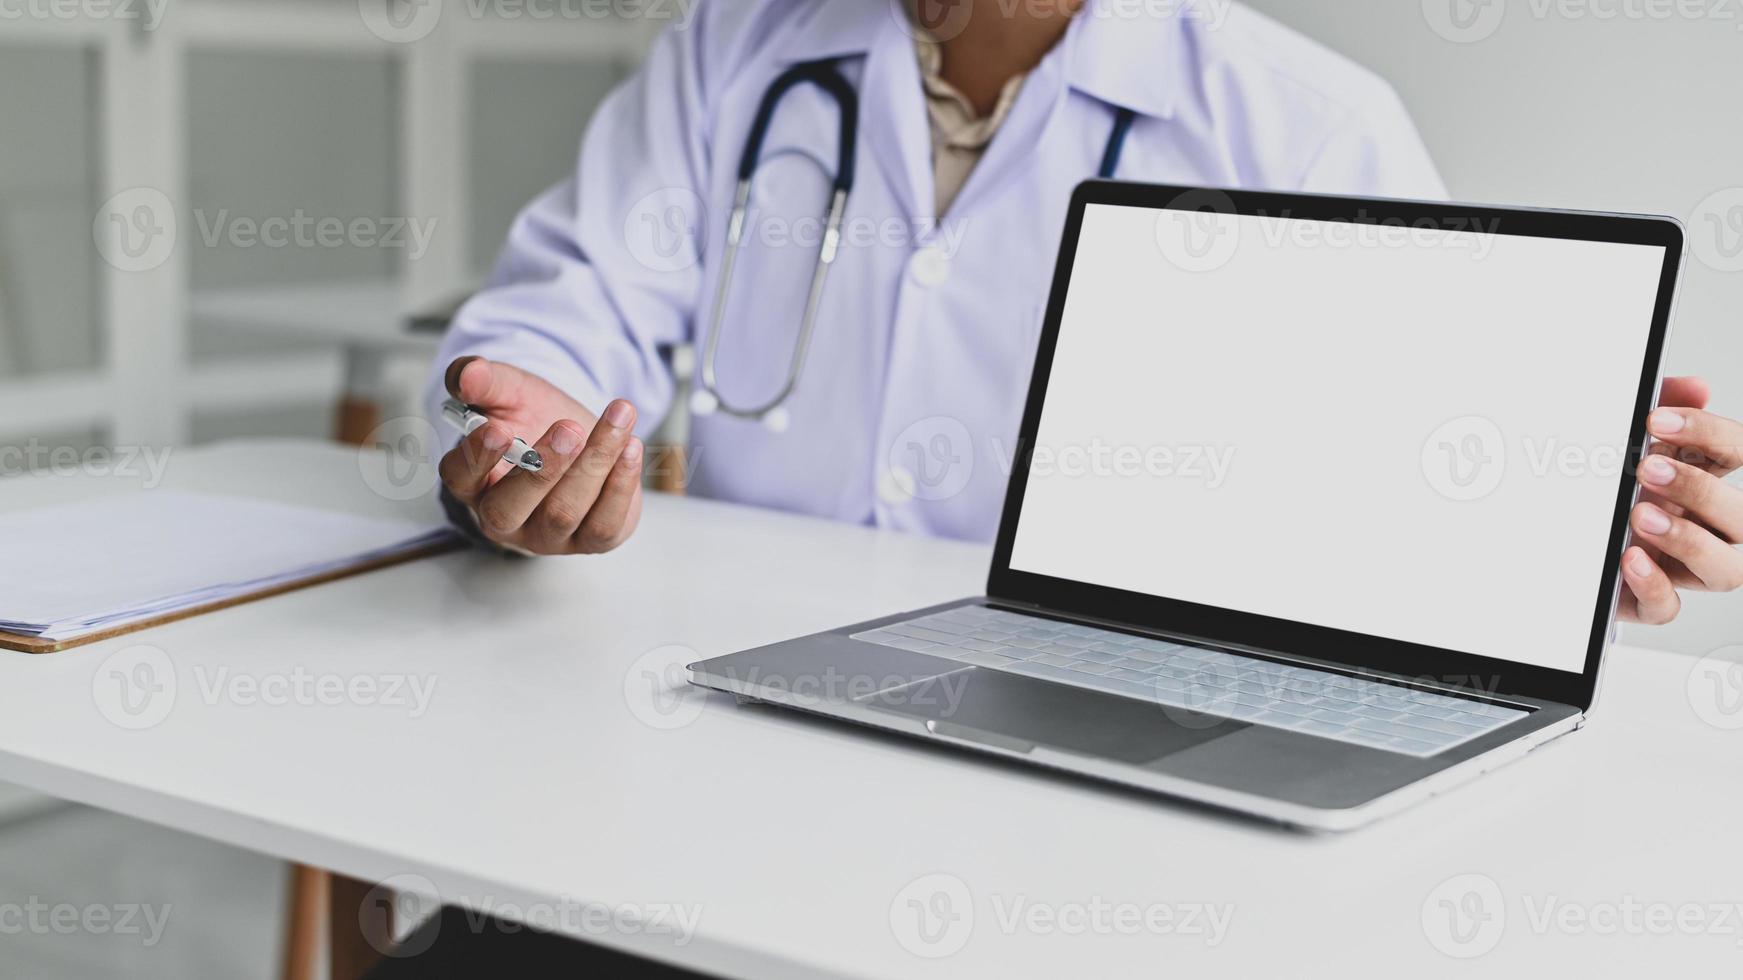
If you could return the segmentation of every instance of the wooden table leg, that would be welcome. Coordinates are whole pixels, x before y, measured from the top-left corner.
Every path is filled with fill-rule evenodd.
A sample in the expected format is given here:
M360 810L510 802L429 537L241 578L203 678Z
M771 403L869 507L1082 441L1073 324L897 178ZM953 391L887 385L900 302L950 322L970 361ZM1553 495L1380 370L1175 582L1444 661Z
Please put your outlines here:
M394 940L394 894L376 890L371 884L295 863L290 870L281 980L319 980L320 941L327 939L328 976L333 980L358 980L381 959Z
M334 438L338 441L350 445L363 445L380 422L381 408L374 400L358 396L347 395L340 398L336 411Z
M652 489L668 493L683 495L688 483L686 452L687 446L681 445L660 444L646 447L647 458L644 467Z
M343 393L338 404L334 436L340 442L352 445L363 445L381 421L382 405L387 394L385 390L386 359L381 352L361 345L348 345L344 352Z
M318 980L315 973L319 957L319 948L326 917L327 893L327 874L321 870L293 863L289 869L283 954L281 966L281 980Z

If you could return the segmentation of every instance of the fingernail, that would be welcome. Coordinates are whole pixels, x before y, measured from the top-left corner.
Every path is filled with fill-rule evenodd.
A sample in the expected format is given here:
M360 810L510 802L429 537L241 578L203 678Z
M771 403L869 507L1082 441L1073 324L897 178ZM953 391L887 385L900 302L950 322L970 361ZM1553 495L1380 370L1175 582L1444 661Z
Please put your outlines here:
M487 426L482 437L484 448L491 452L499 453L507 449L513 438L504 430L497 426Z
M1662 510L1651 504L1642 504L1639 510L1638 517L1638 527L1646 533L1654 535L1661 535L1671 530L1671 520Z
M1660 409L1652 413L1649 417L1649 428L1655 433L1663 435L1673 435L1679 433L1685 428L1686 420L1684 416L1679 413L1670 410Z
M642 441L637 438L632 438L623 451L621 458L627 463L636 463L642 458L644 449Z
M1645 482L1658 486L1665 486L1671 484L1675 479L1676 473L1672 464L1661 456L1650 456L1644 462L1641 469L1641 476Z
M604 419L608 425L618 429L626 428L630 424L634 411L628 402L619 400L611 403L605 412Z
M581 443L581 438L576 432L566 425L559 425L554 430L551 437L551 445L553 450L560 455L568 455L574 452Z
M1630 552L1629 565L1630 571L1639 578L1649 578L1654 570L1650 560L1642 550L1634 549Z

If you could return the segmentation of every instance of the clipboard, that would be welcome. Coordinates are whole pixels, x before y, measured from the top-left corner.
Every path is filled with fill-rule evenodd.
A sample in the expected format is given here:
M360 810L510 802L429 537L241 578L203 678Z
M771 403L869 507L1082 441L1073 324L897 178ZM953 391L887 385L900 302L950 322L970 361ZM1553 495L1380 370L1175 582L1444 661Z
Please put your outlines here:
M277 584L252 592L185 608L99 630L86 634L58 640L0 631L0 649L30 654L49 654L149 629L154 627L401 564L423 559L465 547L465 539L451 537L411 550Z

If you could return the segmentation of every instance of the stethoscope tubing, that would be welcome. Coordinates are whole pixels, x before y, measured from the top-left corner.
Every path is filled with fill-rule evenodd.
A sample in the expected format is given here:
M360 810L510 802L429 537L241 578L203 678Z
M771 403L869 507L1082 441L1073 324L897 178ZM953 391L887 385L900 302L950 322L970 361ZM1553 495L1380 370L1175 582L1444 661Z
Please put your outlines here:
M840 228L847 199L854 181L857 150L858 95L830 61L813 61L794 66L777 77L763 96L741 157L733 207L730 216L720 277L700 365L699 393L706 395L714 409L739 418L766 420L787 401L802 375L828 274L839 252ZM815 84L833 98L838 108L838 158L823 237L814 269L799 334L783 385L773 397L755 407L729 403L719 392L716 372L717 356L733 274L742 244L752 187L763 144L781 99L800 83Z
M741 157L714 303L700 363L698 386L692 406L697 415L719 411L734 417L763 421L779 431L787 422L783 406L794 392L803 373L829 272L839 253L841 223L855 176L859 103L857 93L830 60L804 62L785 71L772 82L760 103ZM836 101L839 119L838 156L823 236L814 268L799 332L784 382L774 396L757 405L730 404L719 392L716 366L727 300L743 239L755 174L760 163L762 147L780 102L795 86L805 83L816 85ZM1120 107L1097 173L1104 180L1112 177L1117 169L1135 113Z

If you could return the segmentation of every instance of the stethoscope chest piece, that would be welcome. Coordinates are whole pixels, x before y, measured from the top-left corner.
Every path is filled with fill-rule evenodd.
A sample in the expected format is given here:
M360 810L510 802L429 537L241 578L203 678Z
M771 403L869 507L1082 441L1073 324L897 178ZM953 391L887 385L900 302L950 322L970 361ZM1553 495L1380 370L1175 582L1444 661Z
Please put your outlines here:
M722 409L721 401L714 391L706 387L697 387L692 393L689 400L689 409L692 415L699 417L711 416ZM756 418L768 430L775 433L783 433L789 429L791 414L783 403L765 408Z

